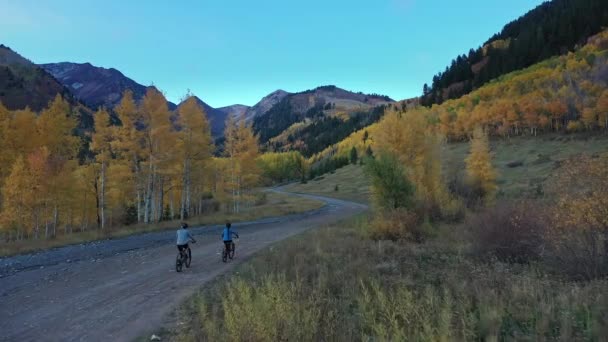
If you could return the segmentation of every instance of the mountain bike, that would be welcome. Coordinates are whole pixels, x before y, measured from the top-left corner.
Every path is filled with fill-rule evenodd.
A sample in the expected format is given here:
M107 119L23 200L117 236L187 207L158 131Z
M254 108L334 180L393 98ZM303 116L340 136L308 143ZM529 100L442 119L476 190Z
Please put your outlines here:
M183 265L185 265L187 269L188 268L190 267L191 263L191 250L189 246L184 250L183 251L179 251L176 260L176 271L181 273Z
M235 249L235 245L234 241L232 241L230 250L228 251L227 251L225 242L224 245L222 255L222 261L225 262L229 259L232 260L234 257Z

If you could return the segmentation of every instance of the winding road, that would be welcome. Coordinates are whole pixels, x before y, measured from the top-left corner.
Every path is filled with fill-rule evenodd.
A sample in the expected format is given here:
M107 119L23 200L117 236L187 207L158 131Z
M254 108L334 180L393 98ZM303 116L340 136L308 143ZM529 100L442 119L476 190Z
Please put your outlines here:
M174 267L176 252L174 244L174 231L148 233L125 238L64 247L32 254L0 259L0 341L129 341L149 333L160 326L172 310L204 283L229 270L258 251L276 242L309 229L332 223L364 211L366 206L352 202L311 195L297 195L324 201L326 205L320 209L306 213L237 224L233 227L241 236L237 248L237 254L233 262L224 264L220 259L221 244L219 240L221 226L208 226L191 229L198 241L192 248L193 266L181 273L176 273Z

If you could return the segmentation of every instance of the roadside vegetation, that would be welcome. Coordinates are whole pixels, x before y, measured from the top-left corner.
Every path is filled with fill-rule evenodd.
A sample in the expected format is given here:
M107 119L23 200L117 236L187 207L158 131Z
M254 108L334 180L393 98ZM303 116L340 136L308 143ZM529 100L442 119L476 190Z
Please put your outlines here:
M278 245L262 253L230 275L213 282L182 307L177 319L184 324L177 330L169 330L168 337L180 340L394 340L601 340L608 332L608 321L605 314L608 307L608 196L608 155L605 138L596 135L498 141L490 142L486 126L475 126L466 147L448 144L425 117L412 112L389 111L379 123L374 155L363 159L363 167L351 165L321 179L291 187L325 193L340 187L339 177L363 171L371 190L371 212L357 219L317 229ZM522 191L522 176L508 173L513 169L526 169L531 191ZM499 149L504 160L496 162Z
M227 220L234 222L250 221L270 217L274 217L300 213L320 208L324 205L323 202L311 199L272 192L256 192L256 200L252 205L241 209L240 213L232 213L228 211L218 211L195 217L188 220L189 224L194 227L204 225L222 224ZM92 230L83 232L75 232L71 234L61 235L54 239L29 240L9 242L0 241L0 257L30 252L73 244L83 243L102 239L117 238L140 233L173 229L179 226L181 220L169 220L154 224L136 224L127 226L117 227L109 231Z

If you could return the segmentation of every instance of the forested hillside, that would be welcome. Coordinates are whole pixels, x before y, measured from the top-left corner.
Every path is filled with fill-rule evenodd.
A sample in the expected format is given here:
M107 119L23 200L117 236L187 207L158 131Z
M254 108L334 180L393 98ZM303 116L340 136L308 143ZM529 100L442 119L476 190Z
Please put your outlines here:
M376 121L380 118L386 106L395 101L384 95L356 93L344 90L334 86L323 86L312 90L287 95L264 114L256 117L253 122L253 129L259 134L261 143L267 143L267 148L273 151L297 150L306 155L311 155L340 140L352 132Z
M507 24L500 33L496 34L480 47L458 57L443 71L434 76L431 86L424 84L422 103L427 106L457 98L485 84L491 80L507 73L527 67L551 57L573 51L577 45L582 46L587 42L587 38L599 32L604 27L608 26L608 1L600 0L555 0L542 4L521 17Z
M589 43L576 51L558 57L554 57L523 70L510 73L495 80L475 91L458 99L447 101L440 105L434 105L430 108L420 107L408 113L424 116L434 128L449 140L468 140L476 127L485 127L490 135L506 138L517 135L526 135L533 136L549 132L606 131L608 127L608 30L589 38ZM310 161L317 163L330 157L347 157L354 146L361 154L369 148L373 149L376 138L386 133L377 129L377 125L372 125L353 133L350 137L312 157Z
M33 110L38 111L45 107L58 93L73 105L76 101L68 90L51 75L44 70L4 45L0 45L0 101L3 105L12 110L29 108Z

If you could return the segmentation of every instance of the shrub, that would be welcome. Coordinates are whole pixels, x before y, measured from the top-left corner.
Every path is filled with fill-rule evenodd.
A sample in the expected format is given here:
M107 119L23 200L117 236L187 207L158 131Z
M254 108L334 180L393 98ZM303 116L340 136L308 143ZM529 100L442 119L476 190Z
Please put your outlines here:
M268 202L267 193L265 192L256 192L254 196L255 196L254 204L257 206L263 205L267 203Z
M428 223L424 223L420 215L414 212L402 209L384 211L377 213L374 219L370 224L369 229L369 238L376 240L390 240L394 241L401 240L405 240L419 243L430 237L432 228L430 228Z
M364 166L367 173L371 178L373 198L375 203L381 208L387 209L406 208L411 208L413 205L414 187L410 181L406 177L404 168L399 161L394 155L387 153L381 153L377 158L373 159L369 158Z
M591 228L580 230L574 228L559 232L553 231L549 238L549 242L545 262L553 271L564 274L569 278L575 280L589 280L601 278L608 276L608 234L604 229Z
M451 193L462 199L464 205L468 208L475 208L480 207L483 203L485 192L480 182L475 182L465 181L461 176L455 175L448 183L448 188Z
M608 154L594 156L579 156L565 161L553 177L548 189L549 196L556 199L555 209L552 216L554 220L549 238L551 243L550 254L551 262L572 277L578 279L592 279L608 275Z
M501 203L476 215L470 222L474 249L477 254L483 257L493 257L501 261L520 263L526 263L540 258L544 244L544 235L546 224L545 209L538 204L531 202L517 204Z

